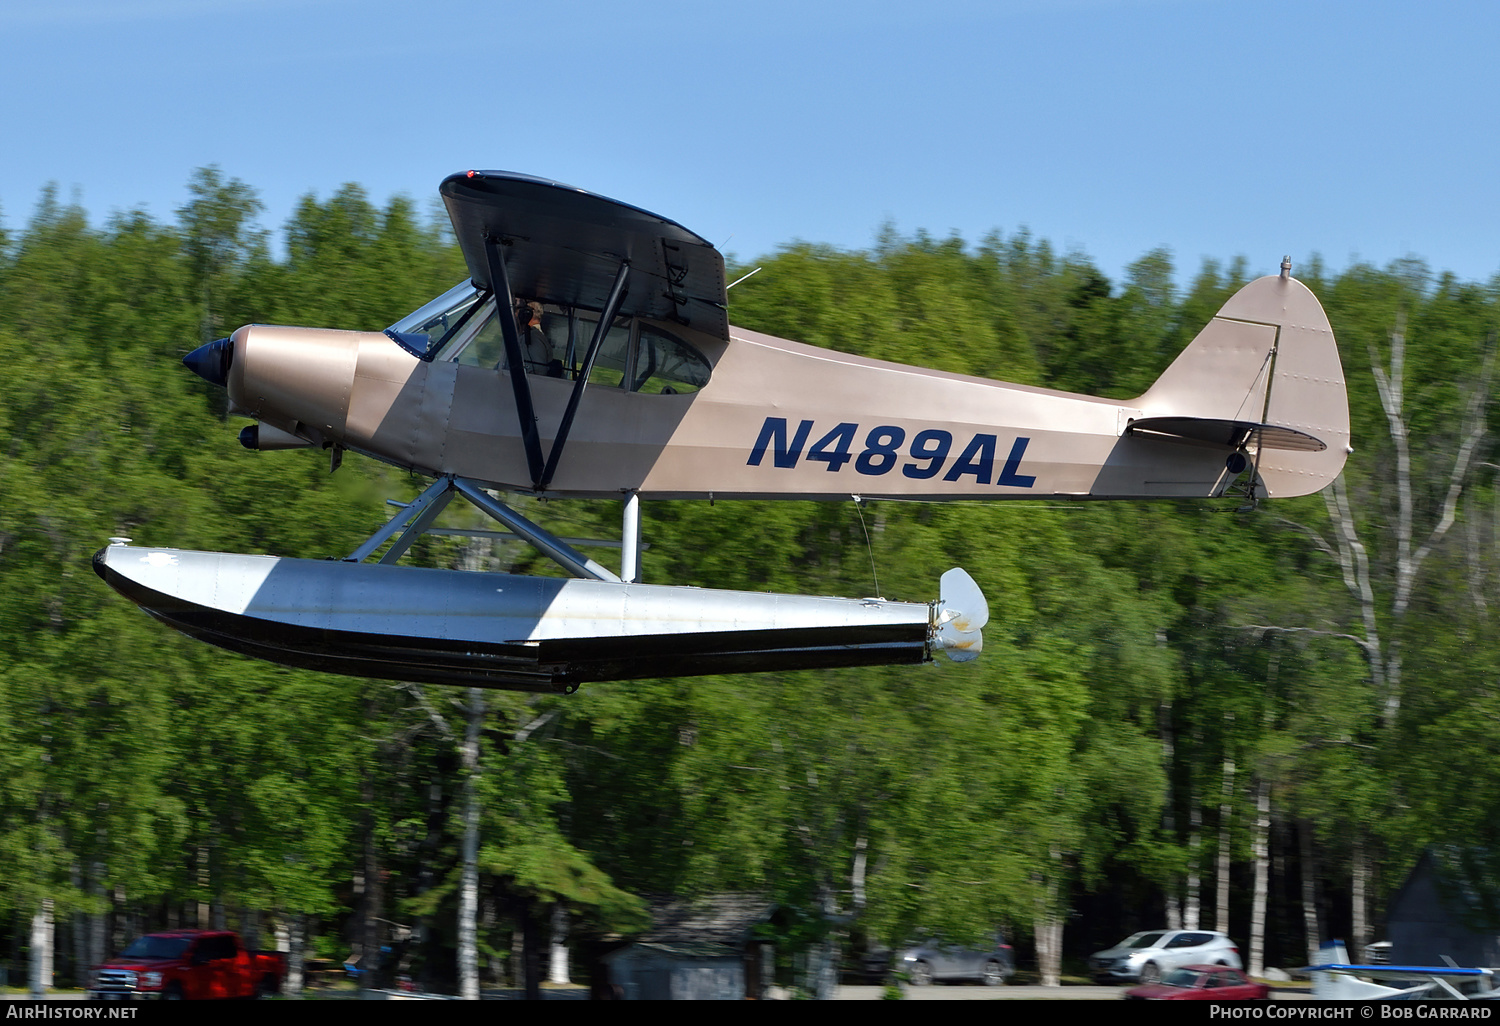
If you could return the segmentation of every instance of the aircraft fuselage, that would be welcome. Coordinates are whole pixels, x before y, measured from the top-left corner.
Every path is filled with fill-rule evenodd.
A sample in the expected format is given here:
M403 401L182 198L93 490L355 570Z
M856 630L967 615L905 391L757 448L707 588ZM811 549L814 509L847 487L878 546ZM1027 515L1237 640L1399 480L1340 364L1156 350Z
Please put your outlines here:
M1133 433L1131 423L1165 413L1262 419L1276 350L1332 354L1332 366L1313 375L1329 403L1298 401L1298 428L1327 441L1334 453L1264 452L1260 471L1268 494L1300 494L1322 488L1341 468L1349 435L1342 381L1323 310L1295 280L1265 277L1234 298L1249 316L1219 316L1206 328L1216 366L1202 383L1190 365L1135 401L1109 400L876 361L730 327L728 343L662 324L701 355L712 374L694 393L648 392L589 382L547 495L609 498L636 491L644 498L905 497L935 499L1077 497L1201 497L1221 494L1245 467L1233 461L1234 447ZM384 334L249 325L234 333L227 385L234 407L279 431L285 444L339 445L429 475L453 474L513 490L534 491L507 370L412 354ZM526 372L543 450L552 446L575 383L567 377ZM1308 374L1284 354L1277 394L1305 386Z

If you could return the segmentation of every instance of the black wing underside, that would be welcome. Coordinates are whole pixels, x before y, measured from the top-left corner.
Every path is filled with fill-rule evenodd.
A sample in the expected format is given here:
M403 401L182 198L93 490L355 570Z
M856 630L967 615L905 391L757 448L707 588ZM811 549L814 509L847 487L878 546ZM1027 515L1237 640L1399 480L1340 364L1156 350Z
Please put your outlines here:
M728 335L724 260L710 243L673 221L624 203L545 179L504 171L470 171L449 176L439 187L474 284L491 289L486 238L498 240L504 248L506 274L514 297L602 311L622 262L630 264L631 283L619 313L679 323L725 341Z

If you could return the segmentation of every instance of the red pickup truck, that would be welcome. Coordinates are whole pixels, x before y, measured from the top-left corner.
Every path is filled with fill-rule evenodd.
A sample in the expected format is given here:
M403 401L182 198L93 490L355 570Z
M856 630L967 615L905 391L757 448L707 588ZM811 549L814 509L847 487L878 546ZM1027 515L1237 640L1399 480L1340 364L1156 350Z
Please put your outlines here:
M276 952L252 952L245 949L236 933L227 931L183 930L147 934L136 939L115 959L96 967L91 974L87 995L91 1000L192 999L222 999L251 998L277 992L285 971L284 956Z

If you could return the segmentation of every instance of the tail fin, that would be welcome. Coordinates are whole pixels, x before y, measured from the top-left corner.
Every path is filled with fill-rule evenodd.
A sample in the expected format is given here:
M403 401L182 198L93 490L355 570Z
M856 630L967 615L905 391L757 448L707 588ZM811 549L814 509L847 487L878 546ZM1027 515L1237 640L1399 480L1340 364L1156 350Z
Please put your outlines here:
M1244 452L1255 469L1252 495L1291 496L1316 493L1338 476L1350 450L1349 418L1343 373L1329 321L1316 297L1300 282L1285 275L1257 278L1235 294L1135 405L1141 410L1129 430L1170 440L1227 444Z

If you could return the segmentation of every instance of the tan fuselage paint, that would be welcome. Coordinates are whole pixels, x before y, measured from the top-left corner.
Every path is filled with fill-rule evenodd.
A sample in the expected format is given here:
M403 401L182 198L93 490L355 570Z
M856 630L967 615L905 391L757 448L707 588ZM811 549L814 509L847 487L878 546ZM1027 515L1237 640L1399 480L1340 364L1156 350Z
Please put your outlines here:
M1323 453L1265 451L1258 468L1266 495L1315 493L1338 475L1348 450L1349 428L1342 372L1327 320L1315 297L1296 280L1267 277L1242 288L1145 395L1131 401L1108 400L887 363L731 327L729 344L672 328L713 364L711 380L696 394L655 395L589 385L547 495L609 497L636 490L643 498L874 497L928 498L1191 497L1219 495L1232 479L1224 448L1127 433L1136 418L1169 416L1263 420L1303 430L1328 444ZM228 388L237 409L318 443L341 445L426 474L455 474L514 491L533 488L506 371L418 360L383 334L250 325L236 332ZM544 455L551 446L574 384L561 378L529 377Z

